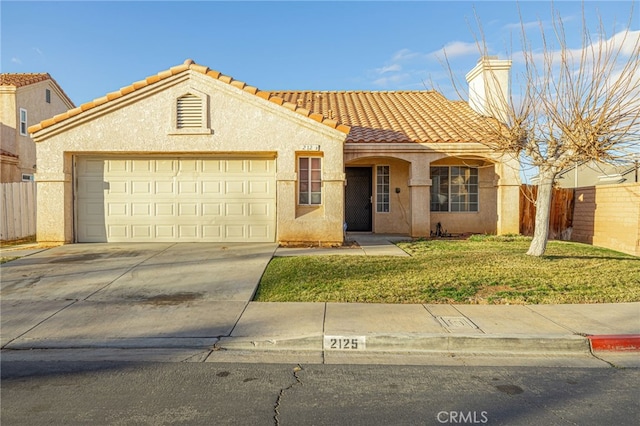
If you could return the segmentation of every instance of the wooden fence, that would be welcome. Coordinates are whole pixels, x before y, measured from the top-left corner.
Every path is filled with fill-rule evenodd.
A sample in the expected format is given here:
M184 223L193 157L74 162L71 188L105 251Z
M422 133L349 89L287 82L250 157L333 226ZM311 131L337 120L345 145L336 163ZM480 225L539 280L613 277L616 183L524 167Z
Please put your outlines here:
M0 184L0 241L11 241L30 237L36 234L36 182L21 182L19 183L4 183Z
M549 238L567 240L571 239L571 234L574 206L574 189L555 188L553 192L550 216ZM535 202L537 195L537 186L529 185L522 185L520 193L520 234L525 235L532 236L534 231L536 209Z

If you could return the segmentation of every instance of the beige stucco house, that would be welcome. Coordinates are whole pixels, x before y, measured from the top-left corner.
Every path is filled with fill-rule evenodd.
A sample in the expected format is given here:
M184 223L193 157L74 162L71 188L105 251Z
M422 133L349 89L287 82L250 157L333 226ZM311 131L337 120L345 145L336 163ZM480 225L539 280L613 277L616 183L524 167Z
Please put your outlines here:
M38 241L45 242L243 241L292 243L341 244L345 227L350 231L403 234L415 237L429 236L439 221L449 232L518 233L519 162L493 153L480 129L485 118L464 102L453 102L434 91L390 92L266 92L188 60L179 65L49 119L29 129L37 143L38 169ZM478 67L488 67L488 61L480 61Z
M28 127L50 117L76 107L73 103L51 76L46 73L1 73L0 79L0 183L27 181L32 180L37 168L35 144L28 133Z

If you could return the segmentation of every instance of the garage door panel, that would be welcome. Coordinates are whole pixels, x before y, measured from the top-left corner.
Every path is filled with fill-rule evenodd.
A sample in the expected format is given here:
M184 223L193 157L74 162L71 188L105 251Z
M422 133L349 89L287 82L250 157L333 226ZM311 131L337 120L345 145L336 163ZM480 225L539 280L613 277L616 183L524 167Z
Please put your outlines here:
M249 167L250 173L264 173L266 174L273 173L272 166L273 162L268 160L248 160Z
M179 212L179 216L197 216L198 214L198 204L196 203L180 203L179 205L178 203Z
M79 189L83 191L84 193L89 194L95 194L101 196L105 188L105 184L102 179L98 179L92 178L93 179L88 179L84 181L79 185Z
M228 173L245 173L246 171L246 161L244 160L227 160L225 164L225 166L224 170Z
M225 193L228 194L236 195L245 194L245 181L235 181L231 180L233 181L226 181L225 184Z
M154 208L155 206L155 216L161 217L168 216L173 217L175 214L175 204L173 203L155 203Z
M218 174L222 172L223 171L222 166L222 161L220 160L215 160L205 159L207 160L202 160L202 164L201 168L203 173L208 174Z
M152 216L152 203L146 202L141 203L131 203L131 217L136 218L142 217L151 218Z
M266 238L271 232L271 227L268 225L250 225L248 226L249 232L249 237L252 239L257 239Z
M179 225L178 228L179 238L183 239L187 239L194 238L198 237L198 227L195 225Z
M155 237L159 239L167 239L171 240L175 239L176 235L175 230L175 226L173 225L157 225L155 228Z
M124 203L110 203L107 207L109 216L124 216L124 217L128 216L128 204ZM135 204L133 214L135 215ZM97 208L99 206L93 205ZM100 213L96 211L96 213L98 213L99 214Z
M129 239L129 226L123 225L108 225L107 230L108 230L107 235L110 240L115 238L116 239Z
M204 217L216 217L221 216L223 210L222 209L222 203L203 203L202 206L202 213Z
M221 192L221 181L205 180L201 182L202 194L220 194Z
M152 194L152 183L147 180L135 180L131 182L131 193L134 195L145 195Z
M256 181L254 182L249 182L248 189L248 194L251 195L266 195L270 193L269 182L263 181Z
M106 167L108 171L112 173L117 172L125 172L129 171L129 162L126 160L110 160L106 162Z
M131 234L133 238L150 238L152 237L152 233L151 226L147 225L133 225L131 228Z
M93 176L91 175L99 176L103 176L104 172L105 164L103 160L88 160L79 165L79 173L85 176Z
M175 160L155 160L153 164L154 166L154 171L157 173L164 173L168 172L173 173L177 168L177 161Z
M227 203L225 206L225 216L230 217L244 217L245 215L245 204L243 203Z
M174 194L175 190L175 186L173 181L171 180L156 180L154 183L155 189L154 193L157 194L161 194L165 195L170 194Z
M150 172L155 169L152 166L152 161L154 164L158 161L156 160L130 160L131 162L131 169L132 173ZM109 160L112 161L114 160Z
M197 194L198 192L198 182L194 181L189 181L185 182L178 182L178 194L181 195L187 194L190 195Z
M84 231L88 239L87 243L88 242L96 242L103 241L107 238L106 230L104 226L96 225L89 225L85 227Z
M131 186L129 181L112 180L108 182L100 182L101 188L94 192L101 194L104 189L105 189L111 194L115 195L120 194L124 195L129 194Z
M275 240L275 163L274 159L172 158L137 158L129 159L107 158L103 159L79 158L76 166L77 180L77 237L79 242L102 241L124 242L129 241L209 241L213 242L258 241L271 242Z
M222 231L223 227L220 225L204 225L202 228L202 234L203 238L221 239L223 235Z
M253 218L261 218L267 220L272 213L270 209L270 205L267 203L248 203L248 214Z
M235 240L240 239L246 239L245 228L245 226L241 225L227 225L225 228L225 236L227 239L231 239Z

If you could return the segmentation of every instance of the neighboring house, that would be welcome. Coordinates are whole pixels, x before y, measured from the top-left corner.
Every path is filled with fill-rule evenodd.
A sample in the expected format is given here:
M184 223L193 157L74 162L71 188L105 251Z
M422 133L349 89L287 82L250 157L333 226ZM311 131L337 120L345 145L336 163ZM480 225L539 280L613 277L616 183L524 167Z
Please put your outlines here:
M624 183L633 183L638 182L638 162L630 162L619 164L612 164L593 161L589 161L574 165L564 170L559 173L556 179L557 185L562 188L573 188L606 185Z
M341 244L345 222L349 231L401 234L427 238L439 222L449 232L518 233L519 163L494 152L486 145L491 139L480 131L483 118L464 102L453 102L432 91L388 92L266 92L188 60L178 65L29 128L38 146L38 240L52 242L243 241L292 243ZM482 78L487 68L510 61L481 60L471 78Z
M50 117L76 107L73 103L50 75L46 73L2 73L0 77L0 169L0 183L16 182L33 180L33 176L37 169L35 145L28 132L28 127Z

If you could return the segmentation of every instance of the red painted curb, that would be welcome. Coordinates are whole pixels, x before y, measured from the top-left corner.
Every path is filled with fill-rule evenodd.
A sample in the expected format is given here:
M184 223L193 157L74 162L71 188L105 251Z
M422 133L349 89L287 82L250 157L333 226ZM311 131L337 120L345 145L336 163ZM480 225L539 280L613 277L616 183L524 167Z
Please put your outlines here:
M590 342L592 350L598 351L640 351L640 334L629 334L625 335L595 335L587 336Z

